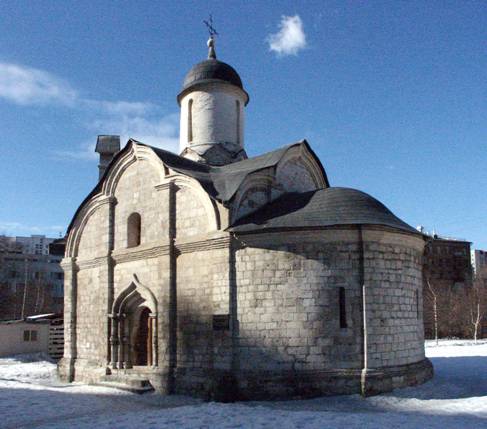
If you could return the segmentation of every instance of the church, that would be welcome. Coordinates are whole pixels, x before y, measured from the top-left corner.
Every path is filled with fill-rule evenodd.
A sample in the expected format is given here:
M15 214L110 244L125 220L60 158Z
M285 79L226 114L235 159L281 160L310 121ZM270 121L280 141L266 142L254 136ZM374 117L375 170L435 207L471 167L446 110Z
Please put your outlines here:
M424 237L369 194L353 189L331 186L323 166L306 140L295 142L259 156L247 158L244 141L245 108L250 99L235 68L217 59L212 36L208 42L208 58L190 68L177 99L180 109L180 155L130 139L122 150L116 136L99 136L96 150L100 153L100 181L77 209L68 230L66 250L62 265L65 272L65 351L58 370L64 380L125 387L135 391L155 390L167 394L188 394L214 400L282 399L357 393L369 395L424 382L433 376L433 367L424 352L422 281Z

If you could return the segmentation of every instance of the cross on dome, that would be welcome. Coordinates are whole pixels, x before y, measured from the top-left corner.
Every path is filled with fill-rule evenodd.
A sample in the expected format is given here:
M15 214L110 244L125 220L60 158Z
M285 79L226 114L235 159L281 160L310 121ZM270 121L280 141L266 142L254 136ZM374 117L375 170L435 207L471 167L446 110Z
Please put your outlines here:
M215 44L215 38L214 36L218 35L218 33L214 27L213 24L212 16L210 13L209 17L209 21L205 20L203 22L206 26L208 30L210 36L207 42L207 45L209 49L208 54L208 59L216 59Z

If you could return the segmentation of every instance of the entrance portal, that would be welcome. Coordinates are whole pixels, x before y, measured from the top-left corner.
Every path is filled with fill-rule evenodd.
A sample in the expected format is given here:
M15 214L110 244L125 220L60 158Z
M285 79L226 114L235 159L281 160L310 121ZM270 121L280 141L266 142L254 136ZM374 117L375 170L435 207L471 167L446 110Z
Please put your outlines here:
M134 273L132 283L120 293L114 302L112 311L109 315L110 337L110 349L108 355L108 364L115 369L126 369L135 366L157 366L158 358L157 335L157 302L152 292L138 281L137 277Z
M135 345L136 365L143 366L152 365L152 320L150 316L151 312L148 308L144 308L140 314L138 327L136 337Z

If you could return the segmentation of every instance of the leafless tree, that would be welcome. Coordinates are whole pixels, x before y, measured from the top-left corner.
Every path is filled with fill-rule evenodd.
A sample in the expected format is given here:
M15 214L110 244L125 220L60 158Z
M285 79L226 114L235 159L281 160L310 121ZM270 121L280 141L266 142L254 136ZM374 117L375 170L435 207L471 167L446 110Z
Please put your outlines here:
M42 264L37 263L31 255L25 255L6 251L0 252L0 319L22 319L30 315L49 310L52 306L52 285L46 269Z
M435 339L437 346L438 344L438 298L437 294L431 285L430 279L426 278L426 283L428 288L426 293L425 296L429 298L432 304L433 316L434 339Z
M487 314L487 292L484 283L481 278L476 278L473 283L473 285L467 296L468 300L469 319L471 327L471 331L474 341L477 342L480 332L482 322Z

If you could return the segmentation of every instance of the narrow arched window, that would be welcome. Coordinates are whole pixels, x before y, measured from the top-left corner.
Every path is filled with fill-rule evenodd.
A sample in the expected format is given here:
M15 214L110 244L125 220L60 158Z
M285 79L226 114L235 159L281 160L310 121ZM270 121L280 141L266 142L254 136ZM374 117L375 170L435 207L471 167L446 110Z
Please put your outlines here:
M140 214L136 213L132 213L128 218L127 225L127 247L135 247L140 245L141 239L141 218Z
M236 143L239 144L240 144L240 127L241 129L240 120L240 101L236 100Z
M188 143L193 141L193 120L192 118L193 114L192 109L193 111L193 99L190 99L188 103L188 122L187 126L188 136Z
M418 320L420 316L419 299L419 292L417 288L415 291L416 309L416 314Z
M346 301L345 288L343 287L339 287L339 312L340 328L347 328L346 307Z

